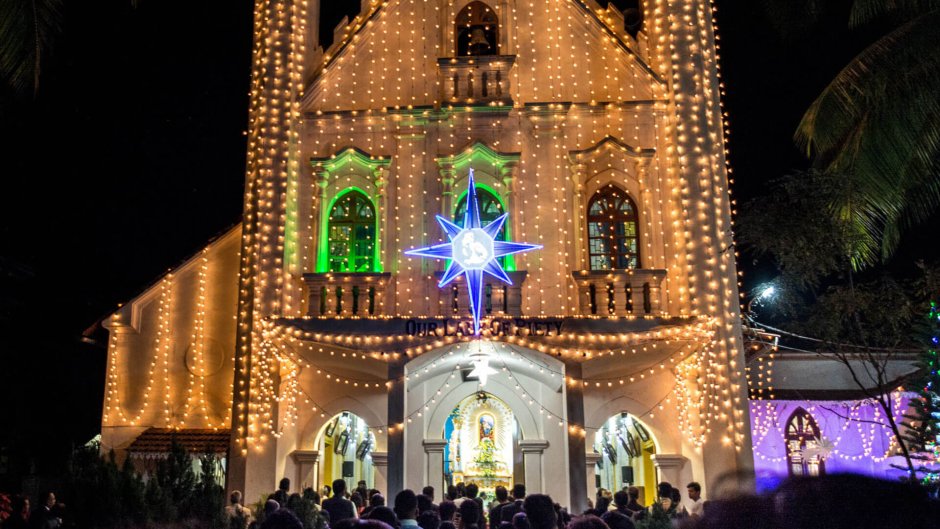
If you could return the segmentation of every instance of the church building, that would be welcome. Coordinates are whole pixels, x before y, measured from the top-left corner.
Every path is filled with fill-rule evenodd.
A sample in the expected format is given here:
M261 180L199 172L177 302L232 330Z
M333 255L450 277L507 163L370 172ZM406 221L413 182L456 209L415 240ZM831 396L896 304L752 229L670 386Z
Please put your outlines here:
M646 0L625 13L590 0L362 0L360 15L337 26L329 49L319 47L319 0L257 0L243 222L108 317L109 346L101 448L144 460L167 438L225 455L228 486L254 502L288 476L296 489L363 480L391 497L401 489L474 482L484 491L521 482L579 513L599 488L640 487L649 503L659 480L680 488L694 480L716 493L726 476L751 470L753 461L748 399L713 7L709 0Z

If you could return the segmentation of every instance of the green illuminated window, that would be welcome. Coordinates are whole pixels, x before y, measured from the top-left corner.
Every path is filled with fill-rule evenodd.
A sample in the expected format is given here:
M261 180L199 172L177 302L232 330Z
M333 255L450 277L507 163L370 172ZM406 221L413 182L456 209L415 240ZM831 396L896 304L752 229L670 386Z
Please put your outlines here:
M375 254L376 244L376 215L374 205L362 192L350 191L337 200L330 211L328 226L328 237L329 271L334 272L376 272Z
M635 204L625 192L609 184L594 194L589 203L587 219L590 268L594 270L603 270L637 268L639 264L637 221L637 212Z

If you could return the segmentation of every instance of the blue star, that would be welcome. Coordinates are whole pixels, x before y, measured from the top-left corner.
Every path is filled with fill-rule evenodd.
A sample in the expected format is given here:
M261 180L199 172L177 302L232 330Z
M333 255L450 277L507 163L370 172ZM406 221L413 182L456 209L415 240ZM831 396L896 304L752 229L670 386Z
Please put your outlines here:
M541 249L542 245L537 245L495 240L509 213L504 213L486 226L481 226L478 201L475 188L473 168L469 173L467 207L462 228L440 215L435 216L451 242L429 247L409 250L403 253L410 256L417 256L451 260L438 286L444 287L462 274L466 276L475 335L479 334L482 306L483 278L484 272L510 285L513 283L500 264L498 258L508 255Z

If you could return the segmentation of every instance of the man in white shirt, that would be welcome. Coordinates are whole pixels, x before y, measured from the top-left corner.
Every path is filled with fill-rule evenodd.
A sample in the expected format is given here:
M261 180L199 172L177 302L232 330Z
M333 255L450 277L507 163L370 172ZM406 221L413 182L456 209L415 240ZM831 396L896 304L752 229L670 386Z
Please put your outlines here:
M687 510L692 518L702 518L704 507L704 501L701 496L701 485L697 482L691 482L687 486L689 501Z

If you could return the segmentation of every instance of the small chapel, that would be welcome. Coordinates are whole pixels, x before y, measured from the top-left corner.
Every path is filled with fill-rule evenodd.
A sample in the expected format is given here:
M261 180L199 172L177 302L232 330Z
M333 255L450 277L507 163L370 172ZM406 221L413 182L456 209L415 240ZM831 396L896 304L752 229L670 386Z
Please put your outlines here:
M391 497L399 490L475 482L484 492L520 482L579 513L599 488L639 487L648 505L658 482L701 482L708 496L726 477L753 468L744 336L742 332L714 16L710 0L645 0L626 12L588 0L362 0L360 14L337 25L329 48L319 47L320 0L257 0L243 221L111 314L101 447L146 464L173 442L224 458L227 484L253 502L288 477L297 489L347 480L351 488L361 481Z

